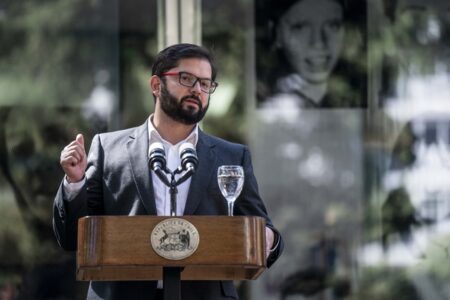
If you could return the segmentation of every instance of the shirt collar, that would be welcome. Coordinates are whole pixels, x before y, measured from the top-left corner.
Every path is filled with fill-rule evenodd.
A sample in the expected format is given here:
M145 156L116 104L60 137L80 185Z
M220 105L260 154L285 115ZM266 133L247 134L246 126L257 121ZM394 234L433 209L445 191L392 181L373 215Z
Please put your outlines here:
M175 145L173 145L169 142L163 139L159 133L154 126L152 121L153 117L153 113L149 118L148 121L149 143L150 144L154 143L155 142L160 142L167 145L175 147L177 147L183 143L188 142L194 145L194 148L197 144L198 140L198 133L199 127L197 123L191 132L186 138Z

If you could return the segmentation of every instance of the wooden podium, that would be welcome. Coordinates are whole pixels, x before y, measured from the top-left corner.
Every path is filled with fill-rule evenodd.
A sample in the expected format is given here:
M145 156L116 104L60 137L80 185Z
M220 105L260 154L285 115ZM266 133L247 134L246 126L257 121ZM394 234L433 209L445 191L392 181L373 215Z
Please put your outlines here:
M90 216L79 219L78 226L77 274L77 280L111 281L120 280L157 280L164 279L164 299L179 299L179 280L248 280L255 279L266 269L265 250L265 220L260 217L236 216L184 216L175 218L188 221L197 229L199 240L197 249L188 257L176 260L164 258L153 249L151 242L151 235L156 226L171 217L145 216Z

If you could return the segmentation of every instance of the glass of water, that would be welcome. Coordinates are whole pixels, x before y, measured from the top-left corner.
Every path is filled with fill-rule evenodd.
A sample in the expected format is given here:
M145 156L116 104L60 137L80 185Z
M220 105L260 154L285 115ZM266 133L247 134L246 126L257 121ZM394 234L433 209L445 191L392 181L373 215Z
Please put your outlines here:
M224 196L227 201L228 205L228 215L233 216L234 203L237 198L240 194L242 190L244 182L244 172L242 166L236 165L223 165L218 168L218 172L217 174L219 187L223 196Z

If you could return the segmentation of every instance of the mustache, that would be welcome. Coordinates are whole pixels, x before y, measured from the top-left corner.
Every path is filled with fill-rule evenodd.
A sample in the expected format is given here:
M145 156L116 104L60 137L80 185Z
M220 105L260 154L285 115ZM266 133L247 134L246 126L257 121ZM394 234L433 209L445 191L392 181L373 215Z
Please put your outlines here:
M195 100L195 101L200 108L202 108L202 105L201 100L198 96L194 95L187 95L189 96L185 96L181 98L180 103L181 103L189 99L190 100Z

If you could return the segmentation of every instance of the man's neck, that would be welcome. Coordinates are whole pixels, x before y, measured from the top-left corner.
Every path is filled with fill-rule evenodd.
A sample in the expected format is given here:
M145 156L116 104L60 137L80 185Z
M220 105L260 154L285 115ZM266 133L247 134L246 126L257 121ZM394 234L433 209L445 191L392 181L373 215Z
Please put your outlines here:
M187 138L192 131L195 125L188 125L175 121L166 115L164 114L159 114L155 113L150 121L151 121L155 129L156 129L163 139L169 142L174 145Z

